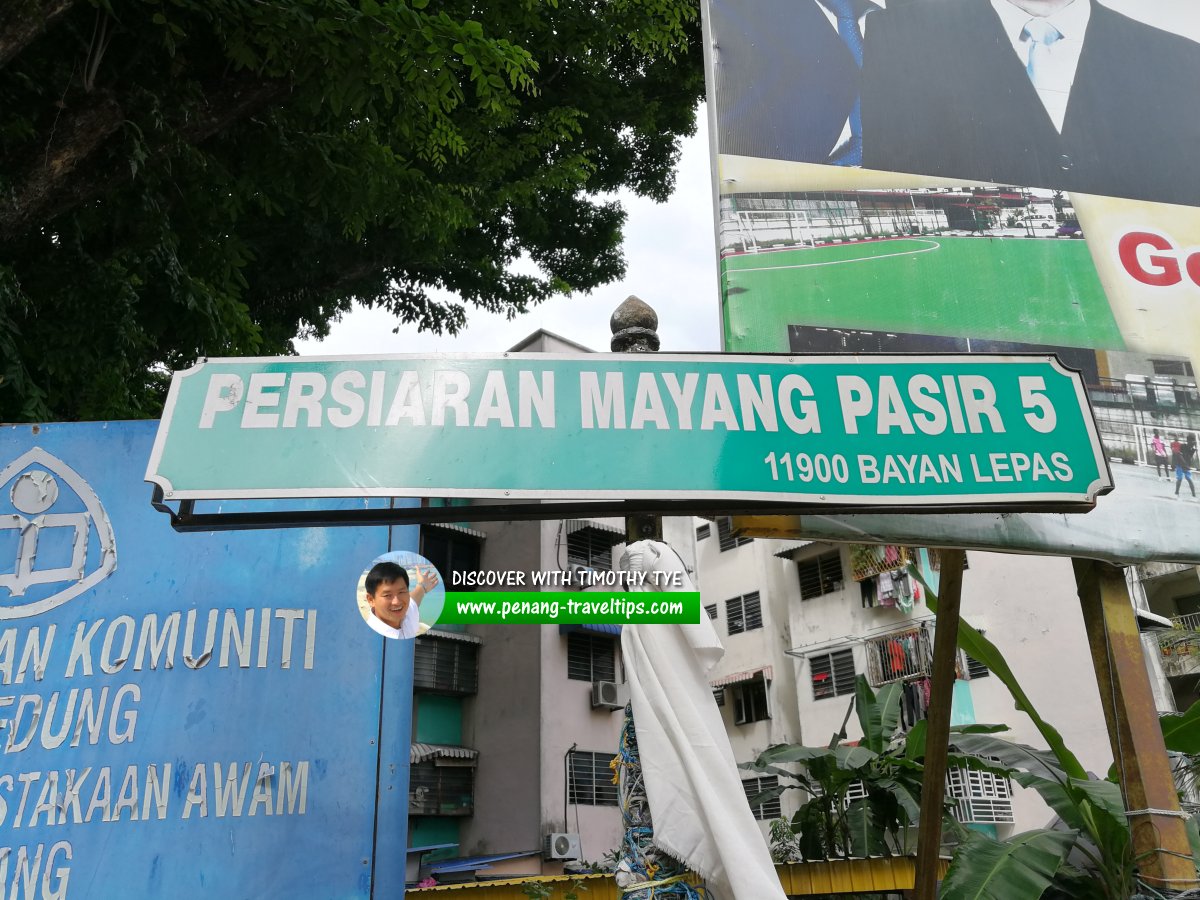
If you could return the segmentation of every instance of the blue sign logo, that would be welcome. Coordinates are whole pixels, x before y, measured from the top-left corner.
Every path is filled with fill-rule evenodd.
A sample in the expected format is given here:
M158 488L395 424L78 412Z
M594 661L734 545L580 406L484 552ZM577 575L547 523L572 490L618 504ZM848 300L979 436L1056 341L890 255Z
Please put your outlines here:
M115 571L117 560L116 541L108 515L94 490L77 472L51 454L35 446L0 470L0 619L29 617L54 609L95 586Z

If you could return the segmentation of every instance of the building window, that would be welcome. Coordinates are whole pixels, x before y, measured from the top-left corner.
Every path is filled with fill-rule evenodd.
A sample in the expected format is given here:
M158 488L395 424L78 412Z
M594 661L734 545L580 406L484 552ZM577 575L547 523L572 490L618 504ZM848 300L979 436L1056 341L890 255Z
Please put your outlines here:
M1190 362L1185 359L1150 359L1155 376L1169 376L1194 377L1194 372Z
M696 540L698 541L706 539L710 537L711 532L709 523L705 523L697 527L696 532Z
M718 604L712 604L710 605L706 605L704 608L710 620L716 620L718 617Z
M416 639L414 659L414 688L430 692L463 695L476 693L478 689L478 645L472 642L425 635Z
M734 536L732 529L732 517L721 517L716 519L718 535L719 549L722 552L750 543L753 539L748 537Z
M725 704L725 687L713 688L714 701L718 707L723 707Z
M934 548L929 548L926 552L928 557L930 569L934 572L940 572L941 568L941 559L939 551ZM969 569L969 556L964 552L963 570Z
M454 765L445 760L431 760L410 766L408 815L462 816L472 815L474 765Z
M727 632L732 635L762 628L762 621L760 597L758 592L752 592L745 595L726 600Z
M473 591L476 587L463 583L468 580L459 576L475 573L480 570L481 558L481 542L479 538L448 526L426 526L421 529L421 553L434 565L447 587L459 591Z
M773 775L755 778L743 779L742 784L748 803L752 801L759 795L767 791L778 788L779 784L778 777ZM778 795L757 805L751 804L751 810L755 818L762 821L777 819L781 817L781 803Z
M841 590L843 586L843 575L840 550L798 562L799 580L802 600L810 599Z
M611 637L580 632L573 632L567 635L568 679L591 682L600 681L616 681L616 663L615 642Z
M1013 823L1012 788L1008 778L991 772L960 767L947 769L947 798L957 801L954 815L957 820L964 823ZM992 757L983 757L984 761L999 768L1004 768L1000 759Z
M566 535L568 565L578 565L601 571L612 571L612 545L621 542L622 538L609 532L588 526L579 528Z
M576 751L571 752L568 757L568 802L572 804L614 806L618 805L618 785L614 783L614 771L610 764L614 758L614 754L610 752Z
M814 699L817 700L854 693L856 674L852 650L846 649L820 655L809 657Z
M967 674L968 679L972 680L990 676L990 671L987 666L970 655L964 652Z
M766 683L762 678L743 683L732 687L735 724L740 725L770 719Z

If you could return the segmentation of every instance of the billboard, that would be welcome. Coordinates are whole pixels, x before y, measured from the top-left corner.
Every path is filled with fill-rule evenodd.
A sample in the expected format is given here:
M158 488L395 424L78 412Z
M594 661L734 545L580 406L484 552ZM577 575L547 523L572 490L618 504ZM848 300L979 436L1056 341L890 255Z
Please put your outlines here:
M404 886L413 641L386 641L365 627L351 593L364 561L389 548L387 527L180 535L149 507L142 477L157 422L9 425L0 429L0 896L55 898L190 897L368 898L373 887L400 897Z
M1049 0L1035 4L1003 0L706 0L705 15L717 193L723 336L727 352L1049 352L1082 372L1117 488L1085 516L825 517L804 517L805 536L925 542L1090 556L1121 562L1148 560L1200 562L1200 499L1194 494L1200 415L1195 369L1200 353L1200 196L1190 151L1200 139L1200 10L1182 0L1135 4L1118 0Z

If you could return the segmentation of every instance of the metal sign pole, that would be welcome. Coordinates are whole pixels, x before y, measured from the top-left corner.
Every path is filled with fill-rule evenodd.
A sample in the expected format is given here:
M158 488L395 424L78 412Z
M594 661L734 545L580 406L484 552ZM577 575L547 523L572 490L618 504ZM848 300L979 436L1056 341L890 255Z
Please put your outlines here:
M942 560L932 667L930 706L927 713L928 725L917 842L915 900L935 900L939 864L942 818L957 645L962 578L965 556L964 550L944 550L939 552Z
M1169 763L1125 577L1120 568L1100 561L1076 558L1073 563L1101 698L1132 833L1134 858L1140 877L1159 890L1180 891L1200 887L1186 830L1186 816L1181 810Z
M688 871L686 866L653 846L654 824L642 777L632 705L625 707L621 741L618 749L620 797L624 834L618 878L630 878L631 883L623 887L623 896L629 900L644 900L656 896L695 897L695 890L682 880ZM657 332L658 319L654 309L632 294L613 313L609 324L613 334L610 344L612 352L656 352L661 344ZM625 521L627 543L641 540L662 540L662 517L651 514L627 516Z

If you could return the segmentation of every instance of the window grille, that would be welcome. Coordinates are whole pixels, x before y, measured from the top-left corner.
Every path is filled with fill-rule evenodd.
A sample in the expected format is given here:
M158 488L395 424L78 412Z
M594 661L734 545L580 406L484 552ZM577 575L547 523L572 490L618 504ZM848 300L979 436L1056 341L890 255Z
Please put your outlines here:
M872 545L852 544L849 549L852 578L856 581L861 581L884 572L906 568L913 554L907 547L895 545Z
M478 689L478 644L427 635L416 638L414 665L414 688L428 692L463 695L476 693Z
M966 664L967 677L972 680L979 678L987 677L991 674L989 668L984 664L973 657L969 654L964 653Z
M713 688L713 694L715 702L718 707L723 707L725 704L725 687L719 687L717 688Z
M721 517L716 519L719 547L720 552L727 551L751 542L753 539L749 537L735 536L732 531L732 517Z
M621 540L610 533L591 527L581 527L566 536L568 566L579 565L602 571L612 571L612 546Z
M712 604L710 605L706 605L704 608L710 620L716 620L718 617L718 604Z
M614 806L618 805L618 786L614 782L614 770L609 766L614 757L613 752L575 751L570 752L568 759L568 802L572 804Z
M762 628L762 620L760 596L757 591L738 597L732 598L726 601L727 633L732 635Z
M408 815L464 816L473 814L473 787L474 765L446 765L446 761L435 760L415 764L410 767Z
M920 676L927 676L931 673L932 653L930 634L926 629L919 628L888 634L865 642L868 678L873 687Z
M591 634L583 632L573 632L567 635L568 679L592 682L599 681L616 681L616 642L608 636Z
M480 572L482 547L480 538L444 527L426 526L421 529L421 553L436 568L446 586L457 585L454 589L458 591L474 591L476 586L465 583L470 580L461 576Z
M854 692L856 675L852 650L845 649L825 654L809 657L809 662L813 688L814 700L850 694Z
M772 775L755 778L743 779L742 784L748 803L752 801L763 792L779 787L778 777ZM780 798L777 796L758 805L751 804L751 810L755 818L762 821L777 819L782 816Z
M697 541L703 540L709 538L711 533L710 525L706 523L697 527L696 532L696 537Z
M956 801L955 818L964 823L985 823L1002 824L1014 822L1011 782L1007 778L992 772L955 766L947 771L947 797ZM987 763L1002 767L1002 761L993 757L982 757Z
M844 583L840 551L835 551L798 562L801 599L806 600L841 590Z

